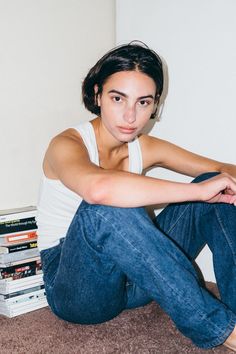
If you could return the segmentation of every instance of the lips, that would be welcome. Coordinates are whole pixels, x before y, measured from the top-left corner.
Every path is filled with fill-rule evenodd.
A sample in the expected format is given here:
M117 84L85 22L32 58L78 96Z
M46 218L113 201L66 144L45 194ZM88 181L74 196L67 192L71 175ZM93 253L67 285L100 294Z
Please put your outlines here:
M135 132L136 128L124 127L119 126L118 128L122 133L126 134L130 134L134 132Z

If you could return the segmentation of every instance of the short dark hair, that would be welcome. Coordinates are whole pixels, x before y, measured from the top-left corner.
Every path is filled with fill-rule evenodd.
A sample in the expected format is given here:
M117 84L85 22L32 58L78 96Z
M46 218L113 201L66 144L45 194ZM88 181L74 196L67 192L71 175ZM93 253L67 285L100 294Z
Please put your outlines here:
M85 107L91 112L98 115L100 114L100 108L97 104L97 95L102 93L103 86L108 78L115 73L123 71L138 71L144 73L154 80L156 87L156 95L155 99L157 102L163 90L163 71L162 62L157 53L146 46L143 42L133 41L131 43L119 46L106 53L89 71L82 84L82 97ZM94 90L95 84L99 88L96 94ZM151 117L151 118L155 118L155 112Z

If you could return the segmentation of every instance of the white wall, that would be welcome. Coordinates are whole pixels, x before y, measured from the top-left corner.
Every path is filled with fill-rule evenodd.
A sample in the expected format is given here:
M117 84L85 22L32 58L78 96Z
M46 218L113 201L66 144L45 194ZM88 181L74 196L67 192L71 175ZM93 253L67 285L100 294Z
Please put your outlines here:
M88 70L100 56L114 45L115 19L115 5L113 0L0 0L0 117L1 121L0 134L1 171L0 176L0 209L12 208L36 203L39 181L41 173L41 165L42 157L50 138L58 132L71 125L75 124L80 120L88 119L90 114L82 108L80 92L81 82Z
M235 17L236 9L236 2L232 0L145 0L116 0L116 7L117 20L116 25L116 43L120 44L135 39L140 39L156 50L164 57L168 65L169 75L169 92L161 121L155 125L151 133L200 154L220 160L235 163L236 159L235 139L236 125L235 103L236 99L236 43L235 39L236 27ZM198 260L206 278L214 281L214 276L211 263L211 254L205 248ZM167 178L173 178L177 180L189 180L189 179L170 172L155 169L152 175Z

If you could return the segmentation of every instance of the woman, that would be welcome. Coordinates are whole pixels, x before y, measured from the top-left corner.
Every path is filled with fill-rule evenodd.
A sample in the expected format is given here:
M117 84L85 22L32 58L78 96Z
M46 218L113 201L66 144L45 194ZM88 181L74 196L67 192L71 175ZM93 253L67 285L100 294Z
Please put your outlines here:
M86 108L98 116L90 122L80 124L63 132L52 139L43 162L44 175L41 187L38 209L38 230L47 299L52 311L59 317L72 322L84 324L98 323L109 320L124 310L144 305L155 299L169 315L181 332L201 348L210 348L223 343L236 351L236 269L235 265L236 235L236 166L211 160L194 154L163 140L140 133L150 119L154 117L163 88L163 73L161 60L155 52L138 43L131 43L114 49L101 58L89 72L83 83L83 100ZM215 272L222 302L210 295L201 284L192 263L205 244L208 244L213 253ZM142 171L157 165L195 178L194 183L180 183L143 176ZM153 222L142 207L159 203L171 203Z

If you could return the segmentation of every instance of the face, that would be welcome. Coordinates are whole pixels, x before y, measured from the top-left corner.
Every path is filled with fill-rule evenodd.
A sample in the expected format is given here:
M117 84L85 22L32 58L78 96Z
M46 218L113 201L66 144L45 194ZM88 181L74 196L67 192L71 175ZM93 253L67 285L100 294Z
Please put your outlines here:
M98 104L101 110L101 119L104 126L114 138L121 142L128 142L133 140L140 132L150 119L151 114L155 111L156 105L155 103L156 87L154 80L148 76L138 71L123 71L114 74L109 77L103 86L103 91L98 97Z

